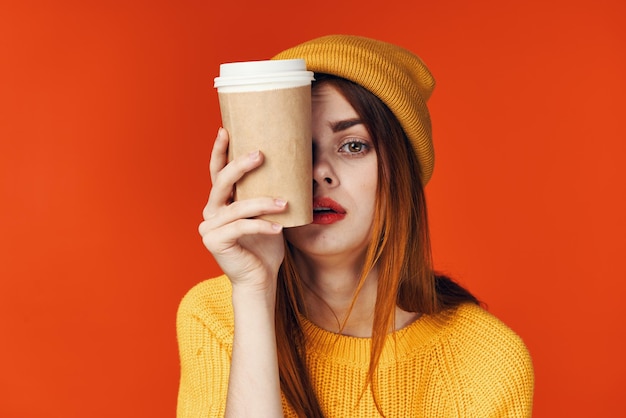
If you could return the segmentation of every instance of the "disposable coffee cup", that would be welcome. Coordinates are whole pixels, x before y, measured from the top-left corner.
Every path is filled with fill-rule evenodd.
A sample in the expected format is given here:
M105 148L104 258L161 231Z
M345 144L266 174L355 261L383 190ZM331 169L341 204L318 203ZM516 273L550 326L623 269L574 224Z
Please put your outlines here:
M213 86L217 89L223 126L228 130L230 137L228 156L229 160L259 149L265 157L262 165L244 176L235 186L234 199L240 200L264 196L279 197L288 201L285 213L264 215L259 217L279 223L287 228L312 223L312 143L311 120L311 84L314 73L307 71L304 59L237 62L221 64L219 77L215 78Z

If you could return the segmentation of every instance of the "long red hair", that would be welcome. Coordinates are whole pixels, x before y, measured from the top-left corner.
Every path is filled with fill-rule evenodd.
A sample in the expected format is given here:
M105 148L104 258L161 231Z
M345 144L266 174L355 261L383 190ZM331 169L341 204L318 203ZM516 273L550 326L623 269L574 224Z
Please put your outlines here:
M407 137L396 118L383 102L364 88L345 79L324 74L316 74L314 88L322 83L331 83L352 106L370 133L378 157L378 181L376 205L371 238L353 303L366 277L374 267L378 268L377 296L375 305L368 382L379 412L384 417L384 406L377 402L376 370L385 341L394 328L396 306L406 311L427 314L436 313L464 302L479 303L473 295L447 277L436 276L433 270L425 198L419 163ZM277 343L281 388L288 402L300 417L320 418L324 416L308 373L306 362L306 347L300 318L304 315L302 283L292 257L292 249L287 241L285 259L279 271L276 312Z

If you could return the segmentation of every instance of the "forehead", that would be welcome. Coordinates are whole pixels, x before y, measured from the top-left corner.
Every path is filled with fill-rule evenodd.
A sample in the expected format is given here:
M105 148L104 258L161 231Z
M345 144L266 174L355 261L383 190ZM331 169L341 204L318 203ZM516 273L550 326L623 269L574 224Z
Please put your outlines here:
M356 112L352 106L337 87L329 83L322 83L312 88L312 104L314 112L338 113L336 117L355 116Z

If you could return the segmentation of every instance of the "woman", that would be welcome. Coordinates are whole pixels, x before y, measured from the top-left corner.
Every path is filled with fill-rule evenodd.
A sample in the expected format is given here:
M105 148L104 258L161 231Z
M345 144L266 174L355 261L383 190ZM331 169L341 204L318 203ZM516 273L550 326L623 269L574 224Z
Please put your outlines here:
M226 275L196 285L181 302L177 322L181 366L178 417L254 416L259 417L523 417L532 415L533 367L526 346L512 330L481 308L473 295L450 279L433 274L423 186L430 180L434 162L427 102L435 82L420 59L407 50L383 42L355 36L335 35L315 39L278 54L277 59L304 58L316 77L312 90L314 219L311 225L287 229L255 216L284 211L288 204L279 196L231 202L234 182L263 163L261 151L227 163L228 132L220 128L209 163L213 187L199 229L205 244Z

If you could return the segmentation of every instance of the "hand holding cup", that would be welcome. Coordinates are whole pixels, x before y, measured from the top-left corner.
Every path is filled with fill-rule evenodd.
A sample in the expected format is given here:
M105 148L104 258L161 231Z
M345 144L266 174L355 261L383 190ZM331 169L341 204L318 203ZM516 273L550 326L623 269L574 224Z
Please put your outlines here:
M284 246L281 224L260 218L263 216L283 213L288 206L286 200L279 197L269 197L265 196L240 200L233 202L232 195L235 182L264 164L264 157L261 152L255 151L238 157L227 163L227 152L229 141L228 132L224 129L220 129L213 148L210 164L212 187L207 204L203 212L204 221L200 224L199 229L204 244L214 257L221 269L230 279L233 285L244 285L253 290L267 291L274 288L278 270L284 257Z

